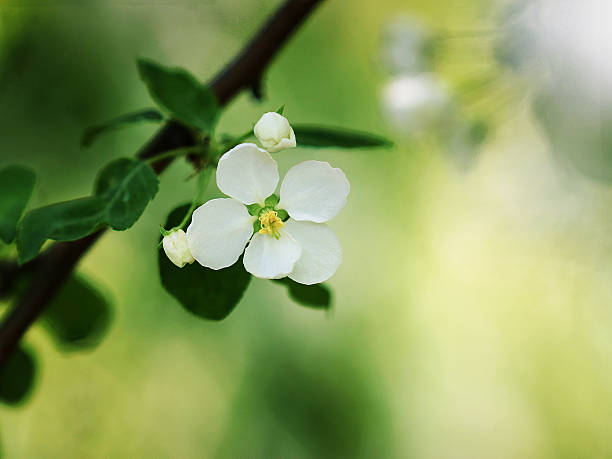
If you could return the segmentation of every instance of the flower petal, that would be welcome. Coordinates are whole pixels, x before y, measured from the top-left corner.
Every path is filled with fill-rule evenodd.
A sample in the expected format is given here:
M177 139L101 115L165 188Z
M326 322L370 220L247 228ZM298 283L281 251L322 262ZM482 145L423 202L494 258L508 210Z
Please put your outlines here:
M255 276L260 278L271 279L276 279L284 277L291 273L297 260L299 259L302 251L300 247L294 239L281 228L279 240L267 234L256 233L246 249L243 261L246 270Z
M350 189L350 185L345 175L341 169L333 168L326 162L310 160L297 164L288 171L282 183L280 191L280 201L277 207L286 210L293 219L300 221L310 221L320 223L330 220L345 206Z
M224 154L219 161L216 174L216 179L218 187L223 193L247 205L257 203L263 205L265 199L274 192L279 180L278 167L276 162L267 151L259 148L254 143L244 143L238 145Z
M323 282L330 278L336 271L342 260L342 250L338 238L332 229L324 224L308 222L300 222L290 219L285 224L284 228L296 241L302 247L302 253L289 277L297 282L308 285Z
M217 270L233 265L242 253L253 231L253 218L249 214L245 206L233 199L223 198L210 200L193 212L192 221L187 230L187 237L189 248L195 260L203 266Z

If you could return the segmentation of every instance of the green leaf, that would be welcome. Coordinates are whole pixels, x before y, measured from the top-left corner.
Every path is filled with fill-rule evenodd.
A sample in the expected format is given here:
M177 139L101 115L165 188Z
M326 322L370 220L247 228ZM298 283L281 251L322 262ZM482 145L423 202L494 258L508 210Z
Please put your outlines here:
M290 298L302 305L308 307L327 310L331 309L331 290L324 284L305 285L298 283L288 278L284 278L275 281L287 287Z
M90 146L99 135L107 132L113 130L126 126L144 122L154 122L154 123L163 121L164 117L157 109L144 109L139 111L123 115L115 118L103 123L89 127L84 132L81 141L81 146L85 147Z
M326 147L345 148L374 148L383 147L387 148L393 146L392 142L383 137L368 133L340 128L319 126L301 125L294 125L293 127L296 137L297 145L304 147L317 147L322 148Z
M219 321L227 317L239 302L251 279L251 275L244 269L241 257L233 266L219 270L206 269L196 262L179 269L169 261L163 250L159 250L158 257L159 269L162 286L189 311L199 317L211 320ZM178 224L190 205L184 205L173 210L167 220L165 227L173 227Z
M148 164L133 159L123 158L112 162L105 167L98 176L93 196L50 205L32 210L25 215L20 224L17 240L20 264L35 258L45 240L71 241L87 236L103 226L108 225L115 230L124 230L130 227L138 220L148 203L156 194L158 187L158 179Z
M285 105L283 105L277 109L276 112L277 113L281 115L283 115L285 107Z
M108 330L112 319L112 307L102 294L98 291L82 276L74 275L65 284L44 313L42 317L42 323L62 351L75 351L95 348L100 343Z
M212 133L218 116L218 104L212 91L206 86L200 83L195 77L185 70L180 68L168 68L150 60L140 59L138 65L140 76L145 83L151 96L158 106L175 119L187 125L200 130L207 134Z
M18 224L27 205L33 193L36 181L36 175L31 169L16 165L14 166L9 166L0 170L0 238L7 243L11 243L16 236Z
M30 352L20 347L15 350L0 370L0 401L7 404L16 405L25 402L31 393L35 381L36 367L36 363Z

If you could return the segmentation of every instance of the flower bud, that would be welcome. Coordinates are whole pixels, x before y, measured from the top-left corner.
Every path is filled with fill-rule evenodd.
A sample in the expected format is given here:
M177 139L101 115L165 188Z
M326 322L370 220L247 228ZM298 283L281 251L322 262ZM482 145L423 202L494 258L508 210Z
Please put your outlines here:
M178 229L165 236L164 236L162 244L165 252L170 261L177 266L181 268L187 263L191 264L195 261L189 249L186 234L182 229Z
M294 132L286 118L275 112L268 112L263 115L254 127L254 133L263 147L270 152L277 152L284 149L291 148L296 146L296 141Z

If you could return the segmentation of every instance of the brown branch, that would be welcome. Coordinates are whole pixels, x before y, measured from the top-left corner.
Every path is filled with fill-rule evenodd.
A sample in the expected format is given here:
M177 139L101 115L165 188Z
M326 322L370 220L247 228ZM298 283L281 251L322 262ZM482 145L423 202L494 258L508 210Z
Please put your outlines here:
M70 275L82 257L104 232L102 230L79 240L71 242L56 242L42 255L38 258L29 287L19 302L6 316L0 326L0 368L2 367L27 330L37 319ZM227 105L242 89L257 87L260 85L263 73L273 58L285 43L311 12L323 0L287 0L266 23L240 53L209 84L221 106ZM168 122L152 137L138 153L138 158L145 159L171 149L194 145L194 139L189 130L175 122ZM154 164L155 171L159 174L169 165L172 158Z

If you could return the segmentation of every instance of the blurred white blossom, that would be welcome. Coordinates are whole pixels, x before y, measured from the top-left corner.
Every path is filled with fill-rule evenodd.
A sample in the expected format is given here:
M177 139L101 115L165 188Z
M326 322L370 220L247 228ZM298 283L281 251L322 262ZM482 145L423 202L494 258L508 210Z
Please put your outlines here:
M382 102L384 113L391 124L399 131L405 134L419 134L438 125L442 120L447 108L448 100L448 95L446 90L433 74L421 74L419 75L406 75L396 78L385 86L382 96Z
M382 48L381 52L384 65L392 74L402 74L423 72L429 68L431 58L433 39L432 35L426 27L416 20L410 17L399 17L388 23L383 31Z

